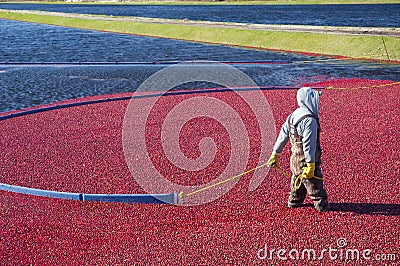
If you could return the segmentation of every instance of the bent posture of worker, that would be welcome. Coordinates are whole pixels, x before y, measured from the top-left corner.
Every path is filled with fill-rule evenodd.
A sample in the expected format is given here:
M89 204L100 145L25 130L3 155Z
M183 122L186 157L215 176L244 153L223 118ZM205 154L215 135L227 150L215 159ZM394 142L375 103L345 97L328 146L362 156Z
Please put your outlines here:
M291 151L290 166L292 173L291 186L291 190L288 201L288 207L298 207L302 205L307 193L313 201L315 209L319 212L329 211L328 197L323 182L323 177L320 165L321 165L320 127L319 118L319 99L320 93L308 87L302 87L297 92L297 101L299 106L287 119L281 129L275 144L272 154L267 163L270 167L279 167L279 156L287 142L290 140L291 146Z

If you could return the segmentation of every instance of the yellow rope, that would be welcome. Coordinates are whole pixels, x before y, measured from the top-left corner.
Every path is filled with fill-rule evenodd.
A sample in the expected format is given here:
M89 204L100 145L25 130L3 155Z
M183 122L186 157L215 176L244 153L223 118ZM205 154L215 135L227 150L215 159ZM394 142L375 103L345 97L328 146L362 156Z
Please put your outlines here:
M267 162L263 164L258 166L254 168L244 172L235 176L221 181L208 186L202 188L186 194L186 195L182 192L179 194L181 198L187 197L209 189L220 185L230 181L237 182L239 177L240 177L247 174L257 170L263 167L267 166Z
M303 177L301 174L297 176L294 182L294 187L297 191L301 186L303 178L304 179L309 179L313 178L324 181L322 180L324 179L316 176L315 176L308 178ZM287 173L279 167L276 167L277 170L283 174L291 178L293 177L291 175Z
M331 86L329 86L325 89L328 90L356 90L372 88L380 88L395 85L400 84L400 82L391 82L393 83L389 83L377 85L366 86L351 88L347 88L341 87L343 88L338 88Z
M287 173L278 166L277 165L276 169L283 174L291 178L291 175Z
M301 186L303 178L304 179L311 179L313 178L323 181L323 178L315 176L308 178L305 177L301 174L297 176L295 180L293 185L296 190L298 190Z
M237 182L239 177L240 177L247 174L257 170L268 165L265 163L235 176L221 181L208 186L202 188L191 192L186 194L183 193L185 192L180 192L179 195L182 200L185 197L191 196L201 192L209 189L223 184L230 181ZM296 178L296 179L294 183L295 188L298 189L300 188L302 179L304 179L301 174ZM292 176L284 171L280 167L276 167L277 170L281 173L291 178ZM310 178L315 178L320 180L324 180L322 178L314 176Z

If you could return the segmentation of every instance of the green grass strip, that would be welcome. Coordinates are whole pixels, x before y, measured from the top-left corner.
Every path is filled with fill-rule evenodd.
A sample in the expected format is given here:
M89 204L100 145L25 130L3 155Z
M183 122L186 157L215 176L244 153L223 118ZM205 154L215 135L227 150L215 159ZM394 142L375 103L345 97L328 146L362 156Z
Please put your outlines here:
M335 56L341 56L353 58L383 60L387 60L387 55L384 47L383 40L391 60L400 61L400 38L394 37L388 37L374 36L363 36L336 34L327 34L254 30L197 26L137 22L131 21L110 21L101 19L71 18L60 16L32 14L23 14L15 12L0 12L0 18L15 20L94 30L110 32L142 35L177 39L237 46L261 48L312 53Z
M98 4L105 5L103 4L118 5L304 5L327 4L399 4L400 0L263 0L236 0L214 1L211 0L207 1L186 1L188 0L182 1L177 0L165 1L123 1L119 2L107 1L95 2L87 0L83 2L68 2L53 0L39 0L35 1L15 1L17 2L10 1L7 3L23 3L46 4L79 4L83 5L88 4Z

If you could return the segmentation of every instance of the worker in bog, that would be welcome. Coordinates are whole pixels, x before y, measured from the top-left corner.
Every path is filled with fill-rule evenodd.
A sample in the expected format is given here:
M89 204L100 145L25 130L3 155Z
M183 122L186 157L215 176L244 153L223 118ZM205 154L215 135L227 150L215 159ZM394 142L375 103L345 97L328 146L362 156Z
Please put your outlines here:
M290 187L291 189L288 201L288 206L292 208L301 206L307 194L313 201L315 209L319 212L329 211L328 197L325 188L324 190L323 175L321 169L320 123L319 122L319 101L320 93L308 87L302 87L297 92L297 101L299 106L287 119L281 129L273 149L272 154L267 163L269 167L279 167L279 156L287 142L290 140L291 146L291 151L290 166L292 173L292 177Z

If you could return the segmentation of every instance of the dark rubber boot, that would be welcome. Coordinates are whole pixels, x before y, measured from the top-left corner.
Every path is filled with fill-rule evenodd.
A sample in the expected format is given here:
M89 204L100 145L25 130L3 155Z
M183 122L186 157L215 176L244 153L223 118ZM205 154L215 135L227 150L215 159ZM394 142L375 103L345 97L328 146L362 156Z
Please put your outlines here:
M312 179L306 179L302 181L310 197L313 201L315 209L319 212L322 212L329 211L328 195L323 185L323 181L315 178L310 178Z

